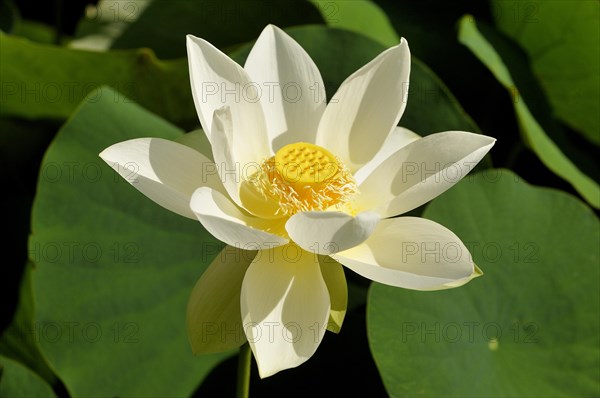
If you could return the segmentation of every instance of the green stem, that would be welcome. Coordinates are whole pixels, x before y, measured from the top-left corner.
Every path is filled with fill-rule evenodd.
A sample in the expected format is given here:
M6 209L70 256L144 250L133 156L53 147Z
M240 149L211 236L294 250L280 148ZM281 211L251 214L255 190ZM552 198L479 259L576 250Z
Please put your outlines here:
M237 385L236 398L248 398L249 394L251 366L251 356L252 352L248 342L244 343L240 348L238 359Z

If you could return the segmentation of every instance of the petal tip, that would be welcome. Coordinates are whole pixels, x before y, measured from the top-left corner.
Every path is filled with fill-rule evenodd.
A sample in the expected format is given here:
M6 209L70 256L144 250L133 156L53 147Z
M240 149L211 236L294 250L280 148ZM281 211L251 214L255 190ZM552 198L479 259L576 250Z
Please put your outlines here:
M106 158L107 154L107 150L110 148L106 148L99 153L98 154L99 157L105 161L107 161Z
M400 41L394 48L401 52L402 53L410 52L408 41L403 37L401 37Z
M118 142L120 143L115 143L109 146L103 150L98 154L99 157L107 163L110 164L111 162L114 163L114 160L112 160L113 156L118 152L118 146L124 142Z
M195 36L191 34L187 34L186 37L186 43L188 50L188 54L190 49L194 47L193 46L199 47L200 51L207 47L216 49L216 47L206 40L202 38Z
M261 32L257 40L257 44L260 41L265 40L268 38L269 40L273 40L277 34L281 32L281 29L280 29L276 26L272 24L269 24L265 26L265 27ZM255 45L256 47L256 42Z
M187 34L186 37L186 42L188 46L191 44L196 44L200 41L202 40L202 39L198 37L191 34Z

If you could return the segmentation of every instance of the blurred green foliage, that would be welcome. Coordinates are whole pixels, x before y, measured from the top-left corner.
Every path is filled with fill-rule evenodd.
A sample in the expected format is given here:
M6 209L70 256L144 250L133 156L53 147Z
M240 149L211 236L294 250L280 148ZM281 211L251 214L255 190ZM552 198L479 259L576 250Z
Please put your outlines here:
M413 58L408 105L400 124L424 135L451 129L481 132L499 139L485 167L496 166L464 181L424 209L423 215L449 226L464 242L499 245L501 254L495 261L475 246L471 253L486 275L459 289L433 293L410 292L374 284L366 297L367 281L347 271L351 306L340 335L327 336L315 356L304 365L262 381L253 373L252 393L260 397L287 394L351 394L368 385L373 396L516 396L599 395L598 287L598 163L596 155L600 141L599 4L596 0L546 1L512 0L442 1L158 0L49 2L35 6L26 1L0 0L0 181L6 188L1 199L5 217L5 264L0 284L4 297L0 342L0 396L231 396L236 363L225 354L193 358L185 336L185 304L190 290L213 254L203 244L218 244L198 224L163 211L116 176L96 155L107 145L133 137L156 136L176 139L199 125L191 99L185 47L185 34L203 37L241 63L263 27L270 22L283 28L310 53L322 73L329 99L347 76L402 37L408 40ZM494 340L480 335L473 341L402 340L405 325L461 322L497 323L505 335ZM540 340L522 342L533 334Z
M470 397L493 396L594 396L598 388L596 376L600 349L597 343L600 303L588 297L598 291L600 275L594 248L600 240L600 225L593 212L580 201L560 191L531 186L507 169L490 169L471 177L467 177L443 197L432 202L423 215L449 228L462 238L477 264L483 265L484 276L458 289L433 292L411 291L375 284L370 289L367 321L372 351L388 391L393 396L459 396ZM447 247L448 257L459 255L453 248Z
M594 208L600 208L600 187L589 177L580 171L551 139L534 117L512 78L511 73L504 62L502 56L496 52L496 47L510 53L510 48L501 41L501 37L494 36L494 31L488 28L484 30L487 36L482 35L478 29L475 22L471 16L466 16L461 19L459 31L459 41L467 46L490 70L502 85L511 93L515 110L524 139L545 165L556 174L571 183L574 187ZM485 24L479 28L486 28ZM504 56L510 57L511 53ZM490 43L496 43L495 47ZM542 104L538 103L538 108Z

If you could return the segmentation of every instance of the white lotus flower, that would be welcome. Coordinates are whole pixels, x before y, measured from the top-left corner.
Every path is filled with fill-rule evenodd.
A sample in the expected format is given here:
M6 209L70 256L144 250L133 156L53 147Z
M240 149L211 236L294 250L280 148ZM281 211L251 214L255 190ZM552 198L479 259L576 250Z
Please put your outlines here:
M387 50L346 79L327 105L323 81L314 62L299 44L276 26L267 26L254 45L243 68L202 38L188 36L187 43L193 96L202 127L212 147L212 159L188 145L157 138L132 139L109 147L99 155L149 198L169 210L200 221L211 234L228 245L203 274L193 290L188 307L188 330L194 353L225 350L241 345L248 338L262 378L301 364L314 354L327 328L338 332L346 311L347 289L342 265L363 276L383 284L418 290L432 290L460 286L478 274L466 247L454 233L430 220L412 217L393 218L423 204L443 193L473 168L494 145L494 138L460 131L443 132L421 138L405 128L396 127L405 108L411 57L406 40ZM136 165L136 178L130 178L132 164Z

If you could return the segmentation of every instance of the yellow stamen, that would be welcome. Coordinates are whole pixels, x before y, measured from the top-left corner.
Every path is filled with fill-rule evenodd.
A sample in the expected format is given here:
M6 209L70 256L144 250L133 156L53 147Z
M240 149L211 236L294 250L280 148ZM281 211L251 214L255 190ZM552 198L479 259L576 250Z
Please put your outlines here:
M283 216L290 216L298 212L315 210L322 211L331 208L343 207L357 191L356 184L352 175L336 157L325 149L316 145L302 142L287 145L280 149L275 155L262 163L260 169L249 181L257 192L264 198L274 200L279 204L276 215Z

